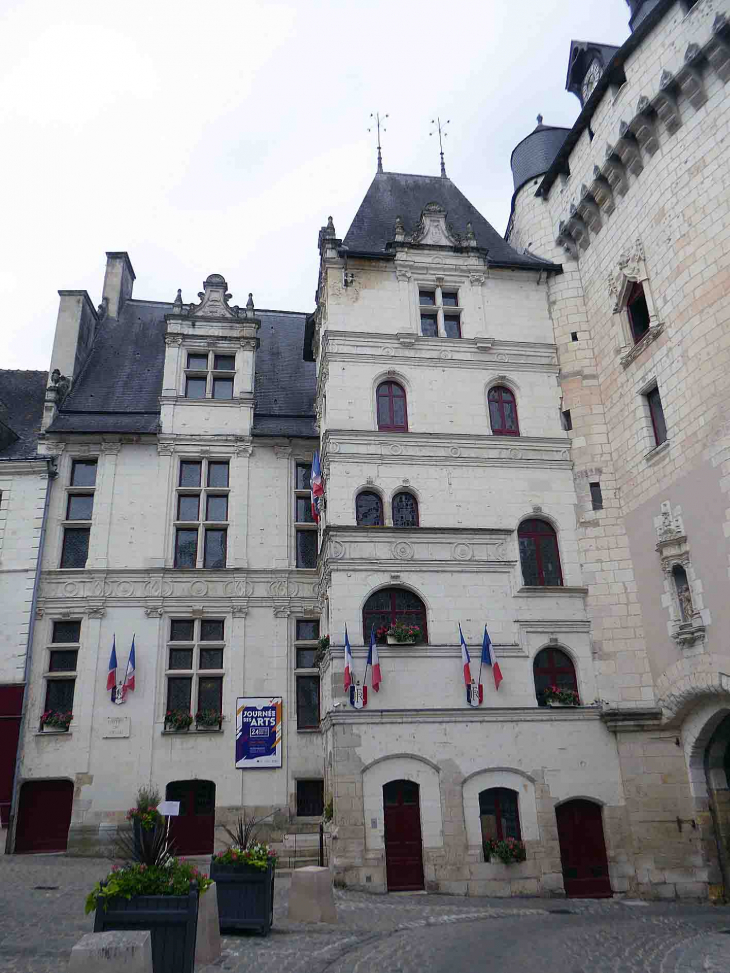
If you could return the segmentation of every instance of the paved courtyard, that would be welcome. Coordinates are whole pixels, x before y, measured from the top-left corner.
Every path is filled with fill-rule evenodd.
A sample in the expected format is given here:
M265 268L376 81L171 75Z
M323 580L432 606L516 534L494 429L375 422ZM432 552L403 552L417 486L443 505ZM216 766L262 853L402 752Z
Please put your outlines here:
M730 908L691 904L529 899L496 900L428 895L375 896L356 892L336 892L339 922L336 926L291 924L286 918L289 879L283 874L277 880L275 925L269 938L243 934L225 937L222 959L197 973L406 973L515 970L548 973L730 973ZM93 917L83 915L84 898L94 882L108 870L108 862L59 856L0 857L0 973L64 973L71 948L82 935L92 929Z

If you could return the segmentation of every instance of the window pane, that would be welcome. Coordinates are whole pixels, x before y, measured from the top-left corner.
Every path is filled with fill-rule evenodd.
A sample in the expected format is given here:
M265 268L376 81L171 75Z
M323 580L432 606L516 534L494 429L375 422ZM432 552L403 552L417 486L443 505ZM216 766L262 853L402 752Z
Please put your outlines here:
M180 710L190 713L191 692L192 682L191 677L174 677L168 679L167 710Z
M460 322L460 318L457 316L444 316L444 330L446 337L453 338L461 338Z
M75 679L49 679L46 684L46 689L45 710L62 713L72 711L73 707Z
M227 488L229 485L229 465L227 461L212 461L208 463L208 470L207 483L208 487Z
M546 536L539 539L543 576L545 585L561 585L562 583L558 555L557 543L554 537Z
M589 483L591 497L592 507L595 510L599 510L603 509L602 492L600 482Z
M314 668L315 658L318 650L313 648L297 648L296 653L296 667L302 669Z
M191 370L207 370L208 366L208 354L196 354L190 353L188 356L188 362L187 367Z
M80 642L80 636L81 620L73 621L55 621L53 624L52 643L76 643Z
M235 356L230 355L214 355L214 366L215 370L230 371L235 371Z
M306 816L313 817L322 815L324 808L324 780L300 780L296 782L297 806L297 816Z
M659 445L667 440L667 432L663 409L658 388L655 388L647 394L647 400L649 405L653 426L656 444Z
M193 641L194 637L194 620L189 620L171 619L170 636L170 641Z
M382 385L378 388L377 399L377 419L379 427L388 426L392 425L390 397L386 386Z
M503 423L501 411L499 402L490 395L489 402L490 424L494 433L502 429Z
M530 537L519 537L519 545L520 557L524 584L529 586L540 584L537 559L537 551L535 539Z
M198 694L198 711L207 710L213 710L220 713L222 708L222 678L201 678L199 681Z
M205 531L204 568L214 569L225 568L226 564L226 530L208 529Z
M400 492L394 497L392 506L393 510L393 525L396 527L414 527L418 526L418 511L416 499L410 494L405 492Z
M206 397L206 378L191 377L187 377L186 382L186 388L185 397L198 400Z
M296 533L296 566L299 568L316 568L317 562L317 553L318 539L317 532L313 530L298 530Z
M296 638L298 641L303 640L315 640L319 638L319 620L297 620L296 625Z
M458 292L452 292L442 291L442 305L445 307L458 307Z
M311 468L311 464L296 464L296 490L310 490Z
M207 506L206 517L207 521L220 522L228 521L228 499L227 495L207 495Z
M199 517L199 495L180 495L178 498L178 513L177 517L178 521L198 521Z
M49 672L72 671L76 671L77 657L77 650L55 650L50 653Z
M93 494L87 495L69 495L66 520L91 520L94 500Z
M224 639L224 620L203 620L201 623L201 641L212 642L222 642Z
M504 428L508 431L517 431L518 427L515 403L506 399L503 401L504 415Z
M223 649L218 649L200 648L200 669L223 669Z
M297 725L298 729L307 728L319 728L319 676L300 676L296 678L297 698Z
M213 399L233 399L233 379L216 377L213 381Z
M202 463L199 461L181 461L180 466L179 487L200 487L201 483L201 473Z
M175 567L180 568L195 568L197 559L198 530L180 529L176 531Z
M97 466L97 460L78 460L73 462L72 467L71 485L76 486L91 487L95 486Z
M421 315L421 332L423 336L434 337L438 336L437 321L436 316L428 315Z
M401 393L399 394L394 394L393 401L393 425L397 427L406 428L406 415L405 396Z
M634 341L638 342L649 329L650 325L650 321L648 307L644 293L643 286L639 283L635 283L627 304L627 308Z
M81 568L85 567L88 555L90 528L65 528L61 562L61 568Z
M193 667L193 649L170 649L169 654L169 669L191 670Z
M421 290L419 293L419 302L421 306L435 306L436 302L435 297L435 292L429 291L425 291Z
M396 589L395 607L397 611L423 611L423 605L420 599L413 593L403 589Z
M312 508L311 497L296 497L296 521L299 523L310 523L315 522L312 513Z
M382 503L380 498L376 493L366 491L359 494L356 499L356 523L360 526L382 526L383 522L382 507Z

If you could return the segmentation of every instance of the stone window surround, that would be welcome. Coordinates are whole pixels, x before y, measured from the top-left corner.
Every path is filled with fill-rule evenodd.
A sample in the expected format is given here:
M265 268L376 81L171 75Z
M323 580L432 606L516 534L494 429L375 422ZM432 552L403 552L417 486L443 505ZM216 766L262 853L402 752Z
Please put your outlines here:
M659 318L646 267L643 245L638 237L632 247L623 251L619 257L615 269L609 274L608 281L609 295L613 301L612 313L618 316L620 330L617 350L622 366L626 368L641 355L644 350L657 339L664 329L664 323ZM637 341L635 341L628 308L628 300L635 284L641 284L646 302L650 324L648 331Z
M463 338L464 309L462 306L460 297L461 289L457 284L451 285L447 284L443 277L437 277L434 282L423 283L416 281L416 288L418 319L418 333L420 337L429 337L448 338L455 340ZM421 329L421 318L423 314L435 315L437 319L437 336L423 336ZM446 335L444 317L458 317L459 331L458 336ZM457 305L443 305L443 292L457 294ZM434 305L422 305L420 299L421 292L427 292L434 295Z
M172 512L169 548L170 553L168 567L177 570L225 570L220 568L204 568L205 531L209 528L226 530L226 568L232 563L230 545L233 525L232 521L231 484L232 462L233 456L229 454L210 453L206 450L189 454L183 453L175 454L171 465L173 474L172 497L173 508ZM198 529L198 543L195 567L175 567L178 529ZM228 521L205 521L208 494L228 496ZM199 519L195 521L178 521L178 510L179 496L186 495L196 494L199 498ZM212 462L228 463L228 487L207 487L208 465ZM180 477L181 465L185 462L201 462L201 479L199 487L180 486Z
M63 498L63 507L61 520L60 549L58 555L59 570L79 570L73 567L65 568L62 563L64 554L66 529L87 529L89 533L89 549L90 545L95 504L93 499L96 495L99 486L100 456L95 453L81 453L71 452L64 457L66 486ZM76 495L92 496L92 517L88 520L68 520L68 509L70 497ZM96 463L96 472L94 486L73 486L72 481L76 462ZM87 565L91 550L87 549Z
M409 493L414 499L417 506L417 514L418 522L416 526L420 528L421 524L421 507L419 491L412 487L409 479L403 479L401 483L393 487L391 491L387 492L375 484L374 478L368 477L365 483L356 487L353 494L353 509L356 518L356 499L362 492L375 493L380 497L383 520L382 526L393 528L393 515L392 511L394 498L401 493ZM397 528L401 529L416 529L414 528Z

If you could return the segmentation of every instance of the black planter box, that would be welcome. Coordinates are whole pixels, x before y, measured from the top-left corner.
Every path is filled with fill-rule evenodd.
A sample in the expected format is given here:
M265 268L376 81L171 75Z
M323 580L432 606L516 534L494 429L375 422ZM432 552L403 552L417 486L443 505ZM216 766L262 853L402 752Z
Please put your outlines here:
M238 864L220 864L215 857L211 859L210 877L216 884L220 929L257 930L263 935L267 936L273 924L274 883L275 867L270 863L265 871Z
M158 895L136 896L128 900L122 897L106 900L106 911L102 903L98 904L95 915L94 932L102 932L112 930L150 930L152 939L153 973L194 973L198 907L198 889L192 889L188 895L174 896Z

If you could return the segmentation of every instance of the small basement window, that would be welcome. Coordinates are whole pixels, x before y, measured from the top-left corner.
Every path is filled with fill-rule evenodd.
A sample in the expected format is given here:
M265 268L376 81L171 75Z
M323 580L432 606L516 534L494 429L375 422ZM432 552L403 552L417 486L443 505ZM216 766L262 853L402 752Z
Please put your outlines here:
M593 482L589 483L592 506L592 510L599 510L603 509L603 504L601 486L599 482Z

